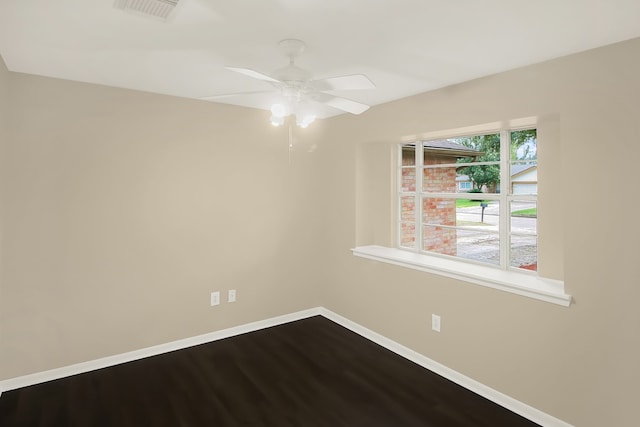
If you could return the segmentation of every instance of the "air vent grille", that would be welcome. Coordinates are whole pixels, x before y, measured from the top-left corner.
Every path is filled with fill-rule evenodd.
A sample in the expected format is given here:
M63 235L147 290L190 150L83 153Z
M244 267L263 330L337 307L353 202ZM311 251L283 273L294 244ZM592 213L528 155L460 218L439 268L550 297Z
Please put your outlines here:
M128 11L136 12L142 14L162 19L166 19L177 4L179 0L115 0L114 7Z

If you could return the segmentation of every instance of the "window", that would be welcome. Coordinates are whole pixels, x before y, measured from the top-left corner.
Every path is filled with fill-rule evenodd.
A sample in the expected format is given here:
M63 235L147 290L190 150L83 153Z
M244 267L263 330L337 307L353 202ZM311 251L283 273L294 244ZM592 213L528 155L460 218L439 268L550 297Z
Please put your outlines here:
M463 192L468 192L472 187L472 183L469 181L462 180L464 179L468 179L469 178L464 175L462 175L458 184L458 191Z
M498 267L504 270L537 271L537 129L514 129L492 133L403 144L399 147L398 184L398 213L397 244L399 248L419 253Z
M564 280L538 275L538 236L537 219L538 197L538 134L544 131L545 139L552 142L560 137L554 123L542 123L540 130L537 118L529 117L441 131L432 131L423 135L421 140L407 140L382 155L367 157L376 167L363 168L359 175L358 188L363 190L358 219L362 225L357 241L364 243L351 249L355 256L370 260L441 276L567 307L571 305L572 297L564 292ZM389 202L388 192L369 191L372 181L380 185L379 169L388 165L395 169L396 182L392 196L396 207L391 224L368 216L372 209ZM544 260L553 258L561 244L561 236L549 235ZM562 219L552 214L547 221L554 229ZM382 231L382 227L394 224L393 238ZM392 153L396 163L374 163L389 158ZM460 192L460 182L469 182L470 188ZM559 210L552 204L548 209L551 214ZM551 143L549 152L553 154L555 146ZM371 154L369 147L361 153ZM372 233L379 228L380 234Z

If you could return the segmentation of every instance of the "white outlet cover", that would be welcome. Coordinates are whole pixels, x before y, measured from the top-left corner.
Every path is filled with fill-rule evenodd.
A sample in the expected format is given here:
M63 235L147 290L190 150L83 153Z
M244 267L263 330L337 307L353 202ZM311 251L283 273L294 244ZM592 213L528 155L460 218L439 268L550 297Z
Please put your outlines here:
M228 293L228 302L235 302L236 300L236 290L229 290Z
M433 314L432 315L432 330L437 331L435 332L440 332L441 326L441 319L439 315Z
M216 291L211 293L210 302L211 306L215 306L220 304L220 292L218 291Z

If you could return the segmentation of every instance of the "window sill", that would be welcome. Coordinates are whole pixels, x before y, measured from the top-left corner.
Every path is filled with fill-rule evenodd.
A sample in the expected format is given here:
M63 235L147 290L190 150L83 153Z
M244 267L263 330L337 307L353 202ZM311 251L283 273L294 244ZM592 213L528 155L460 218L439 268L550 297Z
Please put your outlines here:
M564 293L564 281L541 278L537 276L510 271L505 271L491 267L478 265L415 253L393 248L372 245L353 248L352 253L356 256L409 268L460 280L540 300L568 307L571 303L571 296Z

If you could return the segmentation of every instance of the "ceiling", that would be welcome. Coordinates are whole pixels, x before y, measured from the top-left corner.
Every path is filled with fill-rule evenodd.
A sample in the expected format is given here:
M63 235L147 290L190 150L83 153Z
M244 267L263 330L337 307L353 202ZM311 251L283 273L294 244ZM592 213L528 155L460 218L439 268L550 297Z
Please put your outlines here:
M244 67L268 74L288 63L278 46L278 41L288 38L302 39L308 45L297 63L318 78L364 73L376 84L375 90L341 91L333 93L370 105L375 105L468 80L640 36L640 1L636 0L209 0L181 0L165 22L114 8L114 0L0 0L0 53L9 69L13 71L197 99L213 95L270 89L269 84L228 70L225 66ZM267 109L275 99L273 94L218 98L217 102ZM322 107L317 116L326 117L342 113L329 107Z

